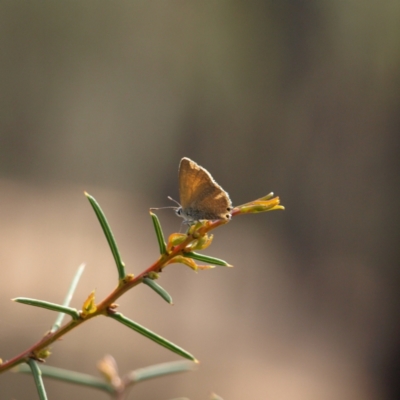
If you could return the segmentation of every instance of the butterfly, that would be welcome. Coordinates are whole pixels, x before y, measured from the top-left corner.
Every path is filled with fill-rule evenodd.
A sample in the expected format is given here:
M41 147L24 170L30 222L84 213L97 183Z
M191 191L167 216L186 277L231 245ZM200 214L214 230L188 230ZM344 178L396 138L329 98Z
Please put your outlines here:
M207 170L185 156L181 159L179 169L179 182L180 202L179 207L175 208L176 214L185 219L185 222L189 224L196 221L203 220L231 220L232 203L227 192L218 185Z

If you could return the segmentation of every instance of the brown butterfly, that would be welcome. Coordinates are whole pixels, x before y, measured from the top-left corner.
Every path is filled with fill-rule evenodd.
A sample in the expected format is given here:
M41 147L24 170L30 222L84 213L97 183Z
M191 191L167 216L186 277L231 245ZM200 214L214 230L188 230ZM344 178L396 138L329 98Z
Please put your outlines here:
M207 170L188 158L185 157L181 159L179 170L179 182L180 202L179 207L175 209L177 215L185 219L185 222L190 223L201 220L219 220L217 219L228 220L231 218L232 204L228 194L215 181Z

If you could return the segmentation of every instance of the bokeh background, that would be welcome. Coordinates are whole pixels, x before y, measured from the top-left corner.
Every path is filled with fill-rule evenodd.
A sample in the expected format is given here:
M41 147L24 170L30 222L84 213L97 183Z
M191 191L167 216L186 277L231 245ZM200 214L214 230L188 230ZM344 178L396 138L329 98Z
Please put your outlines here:
M129 272L139 273L157 258L158 248L147 208L170 205L165 196L178 197L177 169L180 158L186 155L208 169L238 205L274 191L281 199L286 211L239 217L215 232L214 243L205 253L225 259L236 267L195 273L180 265L170 265L159 281L173 296L175 305L170 307L146 287L140 287L121 298L120 309L126 315L192 352L202 363L197 371L137 385L130 397L138 399L168 399L185 396L193 400L208 399L212 391L227 399L398 399L400 395L398 197L400 105L400 2L351 1L343 2L316 1L248 2L241 1L95 2L3 2L0 6L0 246L1 279L0 356L7 360L37 341L53 322L53 313L10 302L10 298L23 295L60 303L80 262L88 263L72 304L78 308L93 288L100 300L115 287L117 276L110 251L83 191L88 191L99 201L111 224ZM122 372L179 358L112 321L97 318L55 344L48 364L97 375L96 362L106 354L113 354ZM8 373L0 376L1 399L23 400L37 398L31 377ZM46 380L50 399L108 399L103 393ZM179 231L180 223L171 210L158 211L166 234Z

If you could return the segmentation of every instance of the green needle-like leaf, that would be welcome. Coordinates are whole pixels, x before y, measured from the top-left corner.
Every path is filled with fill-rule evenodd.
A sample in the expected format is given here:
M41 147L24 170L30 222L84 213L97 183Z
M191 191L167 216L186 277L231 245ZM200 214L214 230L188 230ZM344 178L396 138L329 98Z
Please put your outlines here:
M39 397L40 400L47 400L47 397L44 385L42 378L42 374L41 371L38 366L36 361L32 359L29 359L28 363L32 373L38 393Z
M153 280L149 278L144 278L143 281L143 283L150 287L152 289L158 294L166 301L170 304L173 304L173 302L172 298L167 291L158 284Z
M175 361L173 362L168 362L155 365L135 370L127 374L124 378L128 386L139 382L158 377L171 374L183 372L194 370L196 368L196 364L190 361Z
M116 313L114 314L110 314L109 316L119 322L134 330L144 336L150 339L173 352L187 359L197 362L197 361L193 355L171 342L167 340L137 323L127 318L120 313Z
M187 252L182 254L185 255L183 256L190 258L200 261L212 264L222 266L231 267L233 266L229 264L223 260L216 258L208 256L193 252Z
M85 264L81 264L78 268L78 269L74 277L67 294L64 300L63 305L64 307L68 307L72 298L74 291L75 291L80 278L84 270L85 266ZM52 327L50 332L54 332L59 329L65 316L65 313L60 313Z
M79 314L77 310L73 308L67 307L53 303L34 299L28 298L19 297L19 298L12 299L13 301L24 304L43 308L59 312L70 315L75 320L79 318Z
M55 367L45 365L41 365L41 370L42 376L62 381L84 386L95 388L110 393L114 393L115 391L112 385L100 378L90 375ZM12 371L23 373L30 373L31 371L26 365L20 364Z
M119 280L122 280L125 276L125 266L121 258L115 239L107 220L102 210L96 200L92 196L85 192L85 194L94 210L102 228L108 242L114 258L118 270Z
M188 398L184 397L181 397L172 399L170 400L191 400Z
M166 254L166 245L161 225L158 218L154 213L150 212L151 217L153 222L153 224L156 234L159 246L159 250L161 255Z
M260 201L264 201L272 199L274 197L274 193L272 192L267 195L257 200Z

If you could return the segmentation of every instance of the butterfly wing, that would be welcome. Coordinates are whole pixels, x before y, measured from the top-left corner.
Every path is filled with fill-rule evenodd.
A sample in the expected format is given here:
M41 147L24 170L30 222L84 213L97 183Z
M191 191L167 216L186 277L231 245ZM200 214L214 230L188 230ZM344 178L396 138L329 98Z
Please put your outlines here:
M182 212L185 219L193 221L204 219L230 219L230 212L232 208L232 204L228 194L214 180L207 170L197 164L188 158L182 158L179 170L179 180L180 200L182 208Z

